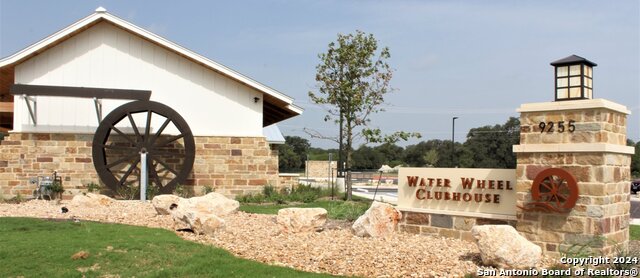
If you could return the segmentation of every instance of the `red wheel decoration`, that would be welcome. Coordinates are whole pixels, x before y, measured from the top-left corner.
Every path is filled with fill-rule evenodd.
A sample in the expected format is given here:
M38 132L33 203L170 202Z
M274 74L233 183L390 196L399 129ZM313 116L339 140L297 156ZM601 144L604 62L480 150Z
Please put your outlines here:
M541 171L535 178L531 189L532 201L524 207L519 207L525 211L535 211L548 212L565 213L571 210L575 205L579 195L576 178L570 173L562 169L556 168L551 168Z

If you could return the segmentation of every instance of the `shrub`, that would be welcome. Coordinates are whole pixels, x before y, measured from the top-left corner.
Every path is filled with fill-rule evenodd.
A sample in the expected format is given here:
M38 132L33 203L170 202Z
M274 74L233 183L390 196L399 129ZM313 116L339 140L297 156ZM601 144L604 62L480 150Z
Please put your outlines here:
M96 183L92 182L90 182L90 183L86 185L88 192L95 192L93 191L100 193L102 189L102 186Z
M202 190L202 195L205 195L215 191L215 188L211 186L207 186L209 185L205 186L204 186Z
M267 185L263 187L263 195L268 198L272 196L279 195L278 191L277 193L275 187L271 185Z
M53 182L49 187L48 185L48 190L54 194L51 194L57 197L55 198L61 198L63 192L65 191L60 181L53 181Z
M119 197L123 199L130 200L134 200L138 196L139 196L139 189L131 185L122 185L117 188L116 192Z
M21 194L19 191L16 196L12 199L14 199L16 203L21 203L25 201L25 199Z
M263 194L248 194L246 195L240 195L236 197L236 200L241 203L263 203L265 199Z
M188 198L192 197L192 195L190 191L186 189L183 185L179 184L178 183L175 188L173 193L178 196L182 197L183 198Z

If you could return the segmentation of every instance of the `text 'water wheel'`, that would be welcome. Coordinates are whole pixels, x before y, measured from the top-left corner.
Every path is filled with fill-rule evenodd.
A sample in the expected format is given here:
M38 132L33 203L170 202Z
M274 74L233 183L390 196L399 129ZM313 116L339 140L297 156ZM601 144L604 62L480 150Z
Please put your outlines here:
M535 178L531 189L532 199L540 203L543 203L553 208L552 210L560 212L569 210L574 207L579 196L577 182L574 176L562 169L556 168L551 168L541 171Z
M161 103L150 101L134 101L123 105L116 108L103 119L94 135L92 152L94 165L101 180L111 189L117 192L119 188L125 187L139 190L141 167L141 153L146 153L148 180L149 187L154 187L161 193L171 193L178 184L184 183L192 169L195 156L195 145L193 135L185 120L176 111Z

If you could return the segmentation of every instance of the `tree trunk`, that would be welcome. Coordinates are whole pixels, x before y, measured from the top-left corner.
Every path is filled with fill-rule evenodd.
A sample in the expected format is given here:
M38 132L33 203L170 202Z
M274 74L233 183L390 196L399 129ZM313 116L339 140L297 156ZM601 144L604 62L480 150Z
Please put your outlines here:
M346 135L347 142L345 147L346 155L346 173L345 177L346 191L346 199L351 202L352 198L352 182L351 175L352 153L352 128L351 124L347 121L346 127L347 137Z

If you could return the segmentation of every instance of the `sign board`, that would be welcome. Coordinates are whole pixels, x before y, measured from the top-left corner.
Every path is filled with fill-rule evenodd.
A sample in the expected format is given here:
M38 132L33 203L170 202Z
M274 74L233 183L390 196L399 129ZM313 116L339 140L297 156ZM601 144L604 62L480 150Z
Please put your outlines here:
M451 214L475 216L486 216L486 215L514 217L516 212L516 169L476 169L454 168L400 168L398 178L398 207L402 209L434 212L444 214Z

